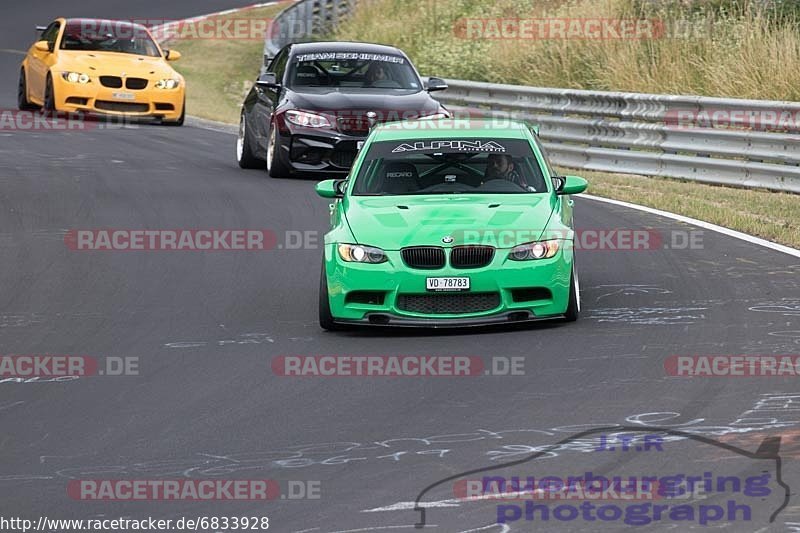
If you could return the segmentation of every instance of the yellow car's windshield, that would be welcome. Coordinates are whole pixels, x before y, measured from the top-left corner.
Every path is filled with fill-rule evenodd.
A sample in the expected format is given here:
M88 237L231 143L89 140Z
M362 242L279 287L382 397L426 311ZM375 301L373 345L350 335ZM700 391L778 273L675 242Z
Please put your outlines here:
M161 56L158 47L143 26L116 21L88 20L68 21L59 48L63 50L71 50L113 52L156 57Z

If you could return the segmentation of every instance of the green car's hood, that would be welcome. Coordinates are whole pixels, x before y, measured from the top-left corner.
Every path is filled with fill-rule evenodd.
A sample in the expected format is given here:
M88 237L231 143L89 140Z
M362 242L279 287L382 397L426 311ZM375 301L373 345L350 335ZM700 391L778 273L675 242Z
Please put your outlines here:
M388 250L398 250L406 246L430 245L447 247L462 244L488 244L503 248L509 247L538 239L546 227L553 210L550 194L500 194L482 195L457 194L453 195L387 196L376 197L350 196L346 212L346 218L357 243L375 246ZM449 235L454 241L449 243L441 239Z

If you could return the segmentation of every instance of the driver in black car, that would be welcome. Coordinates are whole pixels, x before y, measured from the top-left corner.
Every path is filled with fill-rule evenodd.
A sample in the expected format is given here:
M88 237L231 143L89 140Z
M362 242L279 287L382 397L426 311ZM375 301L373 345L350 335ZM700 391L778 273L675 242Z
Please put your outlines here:
M365 75L366 81L366 85L370 86L376 83L391 80L387 67L379 62L373 62L369 67Z
M516 184L523 188L527 188L527 184L518 171L511 156L504 154L489 154L487 158L487 165L483 182L485 182L496 179L504 179Z

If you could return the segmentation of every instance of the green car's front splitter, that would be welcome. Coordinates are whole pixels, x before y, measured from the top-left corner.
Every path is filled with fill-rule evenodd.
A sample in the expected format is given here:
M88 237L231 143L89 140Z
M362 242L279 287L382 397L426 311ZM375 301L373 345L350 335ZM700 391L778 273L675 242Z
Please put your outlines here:
M342 261L333 245L325 245L325 271L331 314L336 323L384 326L450 328L514 323L563 317L567 310L570 298L573 255L571 246L562 246L553 258L528 261L514 261L508 258L508 249L498 249L490 263L485 267L470 269L446 267L433 270L411 268L405 265L399 251L386 251L388 261L380 264L365 264ZM469 278L470 290L438 292L426 290L426 280L430 277L448 277Z

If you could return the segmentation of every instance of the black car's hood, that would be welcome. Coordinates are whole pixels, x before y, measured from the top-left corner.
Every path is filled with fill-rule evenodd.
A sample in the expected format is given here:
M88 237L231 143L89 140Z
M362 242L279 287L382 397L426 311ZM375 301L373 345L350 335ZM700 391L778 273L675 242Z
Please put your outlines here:
M340 89L324 87L303 88L302 92L291 90L287 95L290 105L299 109L311 111L328 112L334 114L344 111L355 111L360 110L382 112L399 112L402 118L402 112L416 112L422 114L429 114L436 113L441 108L440 104L425 91L421 91L386 89Z

